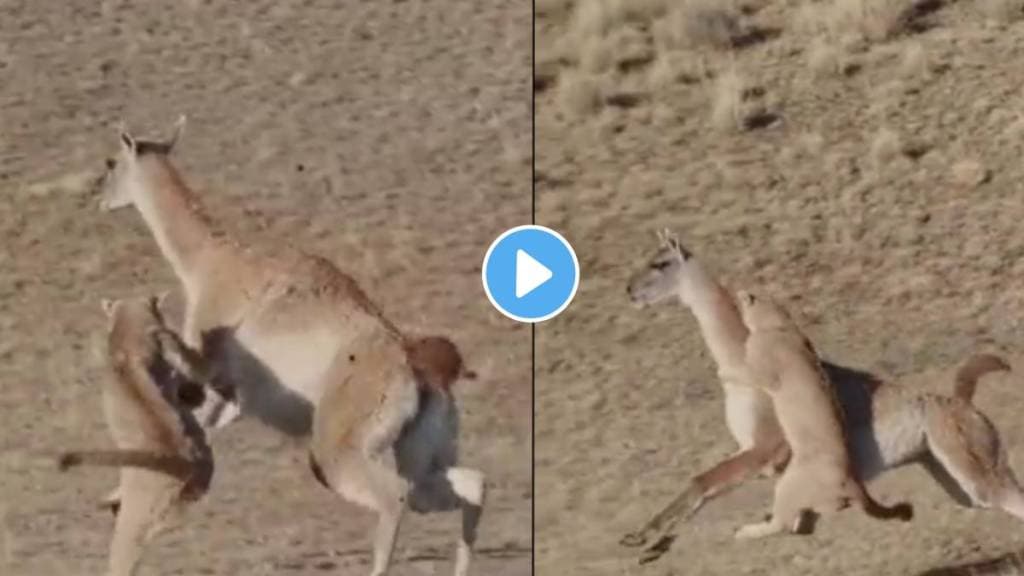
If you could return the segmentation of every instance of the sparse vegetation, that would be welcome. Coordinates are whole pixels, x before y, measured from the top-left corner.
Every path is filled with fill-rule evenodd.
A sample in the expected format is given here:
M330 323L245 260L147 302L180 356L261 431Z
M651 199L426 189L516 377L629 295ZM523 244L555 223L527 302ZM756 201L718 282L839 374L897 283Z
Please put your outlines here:
M870 149L870 158L874 171L879 172L883 169L901 154L902 148L901 140L898 134L888 127L882 127L875 134L871 142Z
M955 162L951 168L951 177L953 182L960 187L967 189L973 189L988 181L991 177L991 173L980 161L973 159L966 159Z
M742 128L742 114L744 86L744 82L737 68L733 66L727 69L719 75L715 82L712 95L712 103L711 120L714 127L719 130L733 130Z
M602 101L601 83L597 77L590 74L578 72L569 72L562 75L559 84L559 100L562 110L568 117L576 119L591 115L601 107Z
M807 49L807 63L812 72L819 76L830 75L837 75L842 73L844 69L844 60L840 49L826 37L822 36L816 36L811 41Z
M856 35L870 41L884 41L906 32L914 19L917 0L833 0L826 13L827 25L834 37L841 38Z
M671 50L683 48L698 49L708 47L719 49L728 49L733 47L743 32L738 16L728 0L686 0L672 4L665 18L654 24L655 41L660 47Z
M1024 18L1024 0L981 0L979 4L981 11L989 22L998 24L1002 24L1015 22Z
M923 45L921 42L911 42L904 50L902 54L901 67L901 71L904 76L908 78L920 78L925 77L930 73L930 68L927 54Z
M1024 250L1014 199L1024 179L1024 112L1017 61L1024 38L1014 1L849 0L697 2L664 0L661 8L617 16L599 31L612 62L583 64L583 43L574 37L570 57L559 60L558 75L589 83L582 119L566 119L564 95L552 89L537 98L537 165L561 179L540 182L538 196L550 198L538 214L589 243L588 267L606 280L652 228L675 226L722 261L734 286L759 283L778 295L814 294L801 300L830 342L893 373L943 362L967 346L936 314L956 310L972 334L1013 345L1024 297L1005 287L1024 273L1015 255ZM546 461L548 490L538 511L539 538L552 544L537 554L539 570L557 572L632 565L633 559L593 544L612 530L627 531L652 515L680 488L675 480L635 481L604 467L610 461L677 466L680 452L650 438L675 434L687 458L700 457L718 437L693 436L712 412L675 398L681 348L694 351L686 372L707 368L705 359L688 345L664 352L659 365L644 365L645 387L630 386L640 360L618 349L643 338L642 322L660 322L661 316L641 311L632 318L579 314L557 340L574 349L551 358L550 373L559 392L538 392L538 414L556 414L538 429L539 458ZM830 566L819 565L816 558L793 567L793 547L736 550L724 515L677 528L680 538L661 563L670 571L694 559L690 571L719 575L752 572L911 574L970 557L989 557L1015 548L1016 520L981 511L969 521L937 491L917 496L938 517L899 537L869 533L829 541ZM563 399L601 396L597 410L629 445L612 446ZM623 306L623 293L599 281L588 289L586 307ZM563 22L544 21L547 38L538 37L538 54L577 28L567 14ZM610 518L608 506L656 492L657 498ZM1011 407L1003 410L1010 439L1022 436ZM591 377L595 365L619 364L596 385ZM913 490L921 479L892 478L897 490ZM594 471L587 483L568 480L582 466ZM642 193L636 182L657 182L656 193ZM567 522L558 511L571 506L578 518ZM971 550L934 544L969 541ZM678 431L682 408L692 429ZM992 533L978 538L979 521ZM883 338L858 338L869 329ZM593 563L579 568L580 556ZM660 410L663 424L651 421Z

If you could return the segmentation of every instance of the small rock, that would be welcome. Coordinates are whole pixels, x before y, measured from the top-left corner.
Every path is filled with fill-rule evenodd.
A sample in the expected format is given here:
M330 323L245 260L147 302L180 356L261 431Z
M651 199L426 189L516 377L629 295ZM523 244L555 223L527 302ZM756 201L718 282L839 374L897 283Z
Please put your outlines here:
M954 164L951 169L951 174L953 182L957 185L966 188L975 188L990 180L991 174L987 168L977 160L962 160Z

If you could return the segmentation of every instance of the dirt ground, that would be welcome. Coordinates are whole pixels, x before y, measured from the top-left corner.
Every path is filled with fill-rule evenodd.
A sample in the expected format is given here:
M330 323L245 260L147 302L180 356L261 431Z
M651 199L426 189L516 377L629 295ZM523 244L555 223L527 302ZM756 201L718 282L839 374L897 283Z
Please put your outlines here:
M616 544L668 502L691 476L734 451L724 424L721 391L691 315L676 302L636 311L625 297L626 280L658 246L654 231L667 226L732 286L755 286L790 304L821 352L833 360L888 376L911 375L905 385L948 392L955 366L975 350L997 351L1019 367L1017 373L984 379L975 402L999 427L1015 468L1024 474L1024 356L1021 352L1024 192L1024 4L1010 1L942 2L859 0L718 2L683 1L539 0L537 27L537 222L559 229L576 248L582 267L580 291L570 309L538 329L536 408L537 575L792 574L907 575L946 565L980 561L1020 549L1024 526L1003 512L960 508L918 467L889 472L868 487L882 501L910 498L918 515L908 524L876 522L853 511L819 523L816 535L736 543L732 534L741 524L761 519L770 506L772 482L760 479L713 502L680 531L674 546L659 561L639 566L636 551Z
M117 149L117 120L142 137L165 134L179 113L188 114L188 128L175 153L178 163L215 218L245 241L290 242L333 259L356 278L395 321L412 330L450 334L481 378L460 387L463 462L487 472L491 488L480 536L476 573L509 576L530 574L532 404L529 329L499 316L483 295L479 269L486 247L502 230L530 221L530 4L525 2L365 2L293 1L127 3L0 0L0 518L0 575L9 576L102 574L112 522L95 504L116 482L115 471L91 469L58 476L50 454L62 447L105 447L109 442L99 409L105 334L100 298L155 293L177 285L136 212L99 213L88 184ZM212 491L180 528L152 544L140 574L362 574L369 571L371 515L321 489L307 469L305 451L248 420L213 437L218 466ZM399 537L394 575L449 573L459 522L455 513L425 517L409 514Z

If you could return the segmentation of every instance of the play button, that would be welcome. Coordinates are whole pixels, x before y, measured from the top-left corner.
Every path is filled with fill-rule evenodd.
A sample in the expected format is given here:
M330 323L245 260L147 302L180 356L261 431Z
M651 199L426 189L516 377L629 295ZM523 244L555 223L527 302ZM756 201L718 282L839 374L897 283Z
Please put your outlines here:
M574 297L579 281L579 265L575 254L568 242L557 232L543 226L527 225L509 229L498 237L489 248L484 258L482 273L483 286L490 302L504 315L520 322L535 323L550 319L565 309Z
M516 251L515 294L516 298L521 298L551 279L553 275L552 271L539 262L521 249Z

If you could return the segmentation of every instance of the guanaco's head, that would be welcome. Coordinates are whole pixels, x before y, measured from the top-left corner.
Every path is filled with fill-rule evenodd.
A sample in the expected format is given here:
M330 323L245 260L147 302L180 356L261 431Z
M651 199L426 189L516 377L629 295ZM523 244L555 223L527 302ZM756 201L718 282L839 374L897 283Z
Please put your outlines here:
M752 332L786 328L793 325L793 320L785 308L775 301L746 290L739 290L736 294L736 300L739 305L744 324Z
M140 165L147 157L169 155L185 129L186 118L182 114L174 125L172 135L168 140L160 142L141 140L137 139L121 126L119 130L119 151L117 155L106 160L106 171L99 184L101 196L100 207L101 211L111 211L131 205L134 201L134 191L139 187L141 174Z
M676 295L687 304L692 300L694 293L698 288L696 283L706 278L706 274L701 265L670 231L664 230L658 234L659 244L657 249L640 270L633 274L627 285L627 292L631 302L639 308L655 304Z

